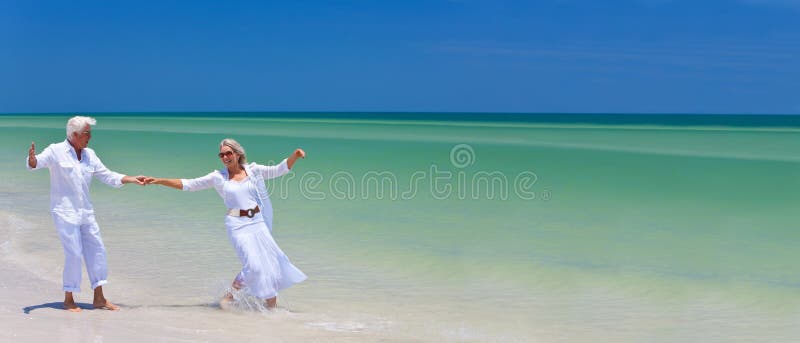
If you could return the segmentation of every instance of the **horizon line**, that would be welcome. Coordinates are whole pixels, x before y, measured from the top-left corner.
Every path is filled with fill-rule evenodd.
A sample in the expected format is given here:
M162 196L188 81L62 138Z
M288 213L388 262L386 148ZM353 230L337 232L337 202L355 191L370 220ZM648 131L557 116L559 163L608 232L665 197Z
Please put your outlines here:
M48 115L75 114L109 115L126 114L235 114L455 114L478 115L486 114L499 115L612 115L646 115L667 116L671 115L686 116L800 116L800 113L702 113L680 112L496 112L474 111L297 111L293 110L289 111L278 111L274 110L262 111L199 111L181 110L179 111L82 111L46 112L0 112L0 116L25 115Z

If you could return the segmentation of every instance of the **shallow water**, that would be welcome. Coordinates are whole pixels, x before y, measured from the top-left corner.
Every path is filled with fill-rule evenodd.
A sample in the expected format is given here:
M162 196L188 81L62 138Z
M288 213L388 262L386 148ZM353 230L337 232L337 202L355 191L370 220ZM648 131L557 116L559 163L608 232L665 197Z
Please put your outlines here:
M305 149L309 157L297 163L293 173L269 183L275 210L274 235L280 247L310 279L281 293L279 303L290 315L283 324L364 335L364 340L389 337L436 341L579 341L591 340L678 341L798 340L800 273L797 230L800 180L800 127L657 126L640 124L534 123L327 119L223 118L201 117L99 117L90 145L110 169L125 173L172 177L199 177L221 166L216 155L220 139L233 136L243 144L251 161L277 163L296 147ZM126 186L119 190L94 182L91 195L109 254L110 278L108 290L121 302L147 312L169 303L184 312L210 311L240 267L222 224L225 207L214 190L190 193L154 186ZM44 279L60 284L61 250L48 211L49 184L47 171L27 172L23 164L29 142L36 141L38 150L63 139L66 116L12 117L0 117L0 147L2 221L6 222L0 241L0 258L20 265Z

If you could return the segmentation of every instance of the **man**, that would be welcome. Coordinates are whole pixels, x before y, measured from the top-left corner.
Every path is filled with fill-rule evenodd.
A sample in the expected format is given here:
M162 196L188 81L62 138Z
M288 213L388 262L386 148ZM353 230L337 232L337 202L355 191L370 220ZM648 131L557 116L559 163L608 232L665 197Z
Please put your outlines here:
M52 144L39 154L35 155L35 145L32 141L27 160L27 169L32 170L49 168L51 183L51 211L65 254L65 261L63 273L63 288L65 292L64 309L73 312L80 312L81 308L76 305L72 293L80 291L82 268L81 258L85 260L88 273L94 293L93 308L119 311L119 307L108 301L103 295L102 286L107 283L107 262L105 249L89 197L89 187L92 176L113 187L120 187L125 183L136 183L144 186L145 176L127 176L111 171L105 167L93 150L87 147L91 136L91 127L97 123L93 117L75 116L67 122L67 138L64 142Z

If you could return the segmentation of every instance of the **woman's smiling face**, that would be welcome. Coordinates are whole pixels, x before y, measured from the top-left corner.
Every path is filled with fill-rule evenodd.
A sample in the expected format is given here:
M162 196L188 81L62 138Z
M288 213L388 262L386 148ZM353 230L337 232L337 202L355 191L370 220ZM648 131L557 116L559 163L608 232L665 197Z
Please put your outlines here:
M238 163L239 155L230 147L223 145L220 149L220 151L218 155L222 161L223 164L228 167L234 166Z

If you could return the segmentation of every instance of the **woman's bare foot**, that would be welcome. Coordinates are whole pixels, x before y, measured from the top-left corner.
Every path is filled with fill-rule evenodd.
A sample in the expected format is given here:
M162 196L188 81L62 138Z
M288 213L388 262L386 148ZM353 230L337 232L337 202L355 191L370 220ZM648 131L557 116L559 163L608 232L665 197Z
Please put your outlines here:
M242 282L235 278L231 285L232 291L226 293L226 294L220 301L220 308L224 310L229 310L233 309L234 302L234 298L233 291L239 291L242 287Z
M268 309L275 309L277 306L277 297L273 297L266 300L266 305Z
M220 308L227 311L231 310L233 307L233 303L234 299L232 294L231 293L227 293L220 301Z

